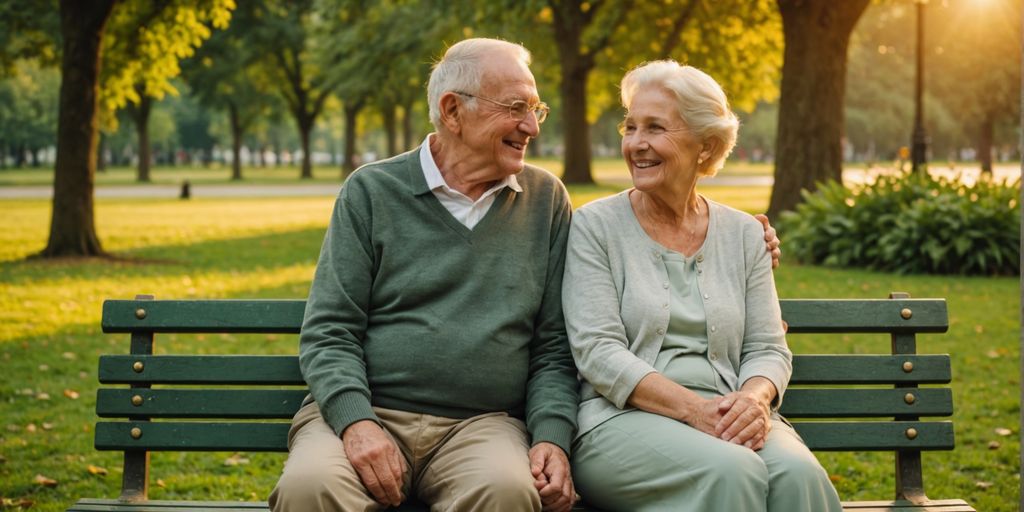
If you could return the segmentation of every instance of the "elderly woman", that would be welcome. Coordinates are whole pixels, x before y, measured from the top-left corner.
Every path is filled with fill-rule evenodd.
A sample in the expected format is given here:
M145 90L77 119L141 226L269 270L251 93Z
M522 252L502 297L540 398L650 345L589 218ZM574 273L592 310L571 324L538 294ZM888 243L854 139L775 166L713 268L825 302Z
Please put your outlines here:
M705 198L696 192L698 178L716 173L735 144L738 123L720 86L708 74L672 61L656 61L632 70L622 80L621 95L627 114L622 126L622 151L635 187L581 208L573 217L563 287L564 312L573 352L584 381L572 462L576 487L585 498L614 510L840 511L842 507L826 473L795 432L777 412L792 369L762 225L751 216Z

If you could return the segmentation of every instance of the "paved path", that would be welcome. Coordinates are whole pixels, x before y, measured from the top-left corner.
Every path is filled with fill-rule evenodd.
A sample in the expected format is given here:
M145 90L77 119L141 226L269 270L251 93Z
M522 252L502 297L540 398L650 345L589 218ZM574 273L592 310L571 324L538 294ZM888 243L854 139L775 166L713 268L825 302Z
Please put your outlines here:
M191 197L264 197L335 196L338 192L340 185L327 183L313 184L296 183L288 184L191 184ZM180 185L122 185L120 186L98 186L95 191L95 198L178 198L180 191ZM700 186L771 186L774 181L773 176L743 175L722 175L703 179ZM0 187L0 199L35 199L52 197L52 186L17 186L13 187ZM844 173L844 182L848 184L858 184L883 172L874 170L847 169ZM1020 177L1020 169L1010 166L996 167L996 178L1001 179L1015 179ZM977 169L959 169L962 179L970 185L978 173ZM945 169L935 168L932 173L946 175L951 178L953 173ZM628 186L628 182L623 181L622 186Z

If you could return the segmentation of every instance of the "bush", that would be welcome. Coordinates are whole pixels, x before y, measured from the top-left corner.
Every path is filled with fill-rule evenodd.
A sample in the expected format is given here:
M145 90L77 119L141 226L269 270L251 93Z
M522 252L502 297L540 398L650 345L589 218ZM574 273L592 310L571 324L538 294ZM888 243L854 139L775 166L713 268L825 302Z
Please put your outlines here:
M963 185L958 178L951 179L914 174L899 174L879 177L874 183L854 188L847 188L834 181L823 185L814 193L803 191L804 202L798 205L795 212L783 212L778 225L780 237L784 242L787 254L802 262L847 267L860 267L902 273L994 275L1011 275L1020 273L1020 181L1005 183L983 179L971 186Z

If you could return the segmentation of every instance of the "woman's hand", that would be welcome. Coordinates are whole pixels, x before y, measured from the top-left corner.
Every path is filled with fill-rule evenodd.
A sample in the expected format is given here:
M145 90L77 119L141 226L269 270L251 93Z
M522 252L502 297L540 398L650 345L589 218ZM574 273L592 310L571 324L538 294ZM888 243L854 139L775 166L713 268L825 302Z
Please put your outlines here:
M773 384L768 379L761 377L754 377L745 382L740 390L725 395L719 403L719 412L723 415L715 427L714 435L728 442L743 445L756 451L762 448L771 429L770 404L777 393Z
M718 425L723 419L724 410L722 404L726 397L715 397L710 399L704 399L698 398L699 402L695 407L691 409L690 414L685 418L685 423L696 429L715 437L720 437L716 430Z
M719 404L719 411L722 415L720 419L715 426L712 434L728 442L743 445L756 451L762 448L771 428L770 411L767 403L760 400L752 392L741 390L726 395Z

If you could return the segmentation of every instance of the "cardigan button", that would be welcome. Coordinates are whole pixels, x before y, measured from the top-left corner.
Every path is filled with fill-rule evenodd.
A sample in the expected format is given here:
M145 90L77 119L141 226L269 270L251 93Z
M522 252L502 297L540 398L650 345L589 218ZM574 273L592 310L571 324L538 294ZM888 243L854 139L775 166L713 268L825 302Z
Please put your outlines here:
M669 287L669 283L667 282L663 282L663 285L662 285L664 289L668 289Z
M708 299L710 298L709 294L705 293L703 296L704 299Z
M710 332L716 332L716 326L711 326L710 330L712 331Z
M663 335L665 334L665 330L662 328L658 328L656 332L657 332L658 335Z

